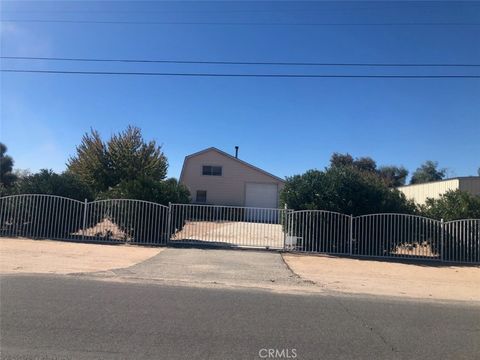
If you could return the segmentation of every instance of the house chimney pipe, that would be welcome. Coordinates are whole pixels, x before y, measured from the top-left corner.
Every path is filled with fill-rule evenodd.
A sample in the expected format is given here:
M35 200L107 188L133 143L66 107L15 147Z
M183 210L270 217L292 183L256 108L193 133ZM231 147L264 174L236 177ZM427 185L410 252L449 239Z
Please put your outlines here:
M238 158L238 154L239 146L235 146L235 158Z

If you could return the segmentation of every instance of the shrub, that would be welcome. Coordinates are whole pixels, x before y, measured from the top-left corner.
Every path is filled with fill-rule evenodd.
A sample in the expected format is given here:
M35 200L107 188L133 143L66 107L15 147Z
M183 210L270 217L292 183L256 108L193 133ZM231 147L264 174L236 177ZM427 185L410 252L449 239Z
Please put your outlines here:
M383 179L374 172L365 171L353 166L333 166L325 171L311 170L302 175L298 175L288 178L281 196L282 202L292 209L299 210L324 210L354 216L376 213L415 213L416 208L413 202L407 200L398 190L389 188ZM316 213L308 213L304 216L293 216L290 226L291 235L302 238L303 246L306 251L313 251L317 250L342 253L349 252L347 223L338 215L333 226L330 222L328 214ZM392 251L391 244L385 242L377 251L382 254ZM321 234L334 234L327 239Z
M27 175L18 179L14 187L13 192L15 194L44 194L61 196L82 201L85 199L91 200L93 198L92 194L86 185L77 177L69 172L65 172L60 174L55 173L51 170L43 169L38 172L39 173Z
M327 210L346 214L361 215L373 213L414 213L416 208L413 202L407 200L403 194L396 190L387 187L380 177L373 173L368 173L348 166L346 167L333 167L324 171L310 170L303 174L288 178L281 195L282 203L295 210Z
M480 219L480 195L472 195L466 192L459 190L450 190L436 199L429 198L424 205L420 207L420 211L424 214L422 215L439 220L444 218L444 221L448 221L460 219Z

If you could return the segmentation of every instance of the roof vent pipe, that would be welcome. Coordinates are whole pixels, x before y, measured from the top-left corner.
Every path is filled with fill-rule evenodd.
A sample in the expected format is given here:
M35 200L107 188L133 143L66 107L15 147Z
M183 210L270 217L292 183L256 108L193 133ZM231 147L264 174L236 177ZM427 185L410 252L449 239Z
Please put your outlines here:
M238 158L238 154L239 146L235 146L235 158Z

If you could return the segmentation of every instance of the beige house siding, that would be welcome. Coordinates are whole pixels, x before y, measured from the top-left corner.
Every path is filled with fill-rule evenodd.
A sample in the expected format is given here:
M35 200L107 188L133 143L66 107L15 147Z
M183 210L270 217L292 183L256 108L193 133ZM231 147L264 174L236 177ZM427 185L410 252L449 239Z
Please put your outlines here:
M424 204L427 198L439 199L441 195L450 190L459 190L466 191L472 194L480 194L480 177L465 177L463 178L458 178L450 179L434 182L404 186L398 188L398 190L405 194L408 199L412 199L419 204Z
M460 190L469 192L469 193L478 195L479 193L480 195L480 176L476 177L473 177L460 179Z
M274 184L278 187L278 195L285 184L282 180L233 157L216 149L212 148L186 157L180 178L180 182L188 187L190 191L193 203L195 200L197 190L205 190L207 193L207 204L238 206L245 206L245 193L246 183L263 183ZM202 168L204 165L209 166L222 166L222 176L214 176L202 175ZM279 202L277 197L277 207Z

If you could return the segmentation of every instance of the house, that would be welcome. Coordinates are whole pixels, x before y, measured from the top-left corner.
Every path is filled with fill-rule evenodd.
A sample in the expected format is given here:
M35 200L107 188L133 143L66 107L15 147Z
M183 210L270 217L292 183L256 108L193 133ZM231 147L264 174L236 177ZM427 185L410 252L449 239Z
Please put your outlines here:
M238 146L234 157L229 154L214 147L211 147L187 156L186 155L180 177L180 183L185 184L190 191L193 203L200 204L205 204L273 208L277 208L279 204L279 194L284 185L284 180L238 158Z
M469 177L459 177L437 181L425 183L402 186L397 188L400 191L409 199L413 199L417 204L424 204L427 198L439 199L441 195L450 190L458 190L465 191L471 194L477 195L480 194L480 176L471 176Z

